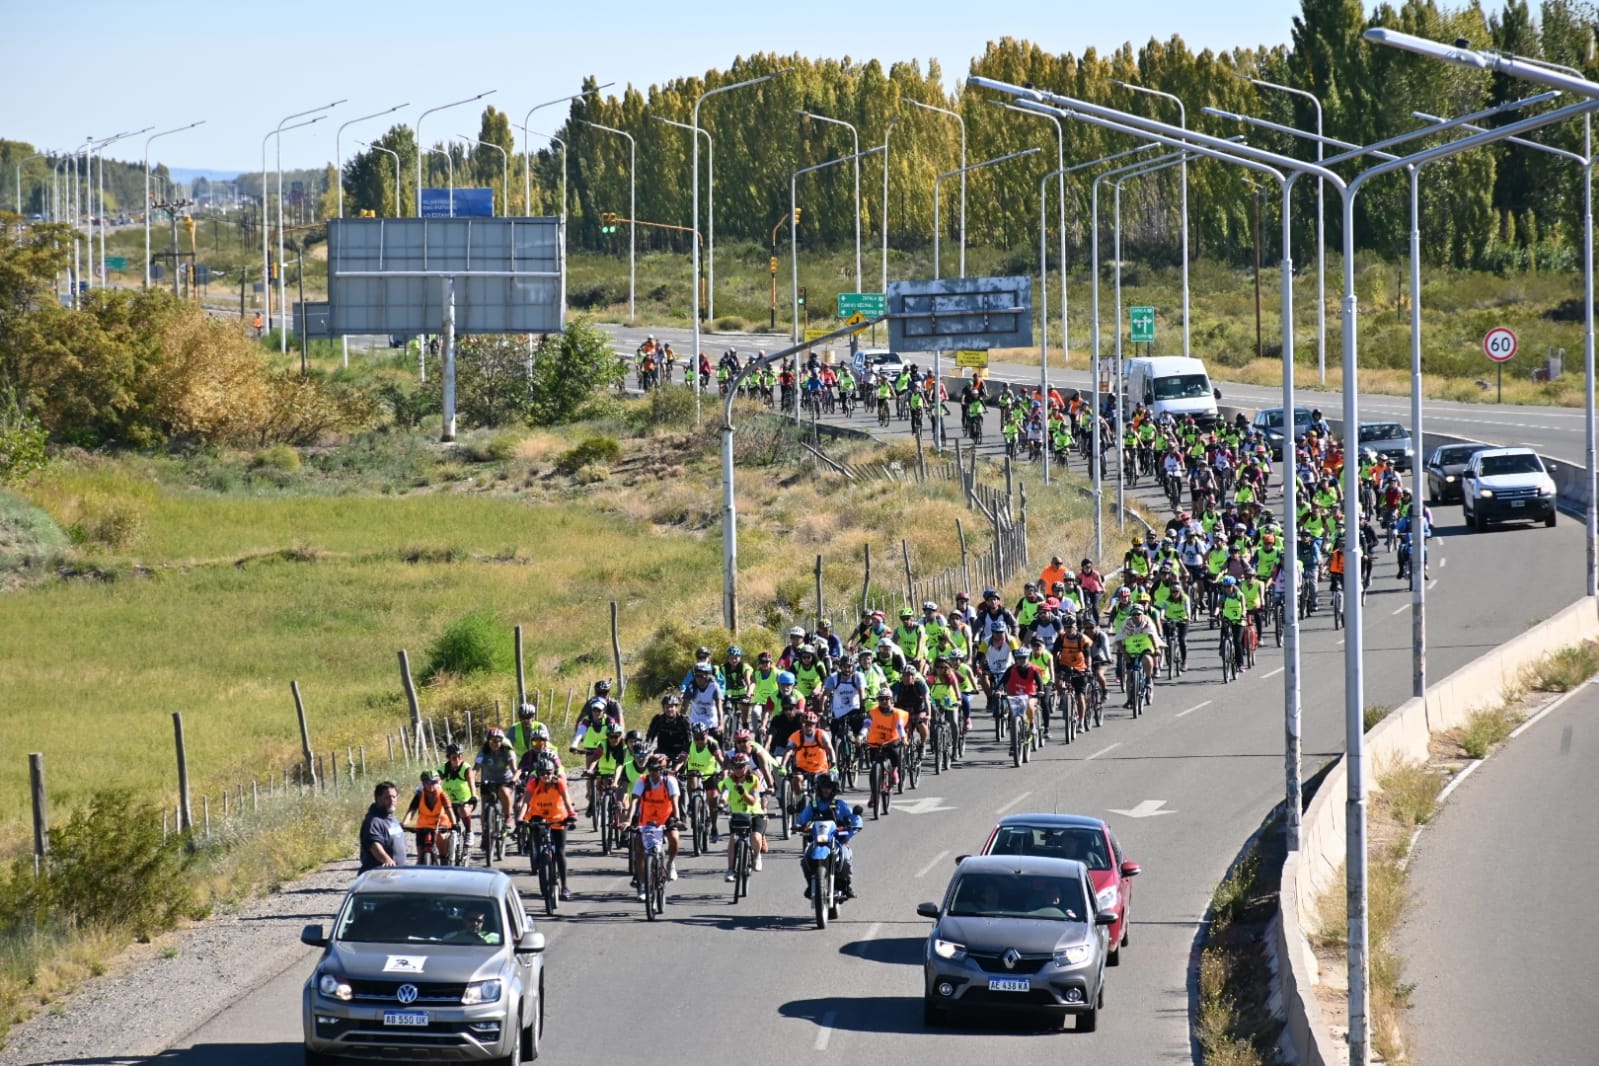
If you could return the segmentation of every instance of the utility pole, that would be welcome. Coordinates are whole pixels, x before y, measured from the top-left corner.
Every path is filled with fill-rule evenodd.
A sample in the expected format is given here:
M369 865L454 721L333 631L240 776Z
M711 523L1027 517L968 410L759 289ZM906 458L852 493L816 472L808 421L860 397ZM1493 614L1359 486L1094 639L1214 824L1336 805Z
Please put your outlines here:
M185 253L180 252L177 225L179 211L191 206L191 201L183 199L154 202L150 204L148 209L168 212L171 229L171 251L163 253L152 253L151 259L169 259L172 274L173 295L181 299L179 271L180 264ZM192 264L193 256L190 252L189 257Z

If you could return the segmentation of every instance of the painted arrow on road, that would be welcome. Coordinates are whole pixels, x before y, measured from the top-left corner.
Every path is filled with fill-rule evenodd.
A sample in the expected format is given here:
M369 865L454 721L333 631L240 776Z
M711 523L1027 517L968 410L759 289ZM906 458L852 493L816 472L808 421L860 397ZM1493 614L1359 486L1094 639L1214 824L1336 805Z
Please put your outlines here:
M1176 813L1175 811L1162 809L1167 801L1161 800L1145 800L1132 809L1110 809L1110 813L1114 813L1138 819L1161 815Z
M915 814L921 814L952 810L958 808L942 805L942 797L922 797L911 801L899 800L893 801L892 805L893 811Z

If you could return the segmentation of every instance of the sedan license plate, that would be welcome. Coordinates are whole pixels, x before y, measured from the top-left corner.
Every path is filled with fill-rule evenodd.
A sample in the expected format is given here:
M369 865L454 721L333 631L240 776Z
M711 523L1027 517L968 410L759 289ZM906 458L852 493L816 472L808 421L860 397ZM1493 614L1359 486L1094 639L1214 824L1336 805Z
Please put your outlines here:
M1511 500L1511 506L1513 509L1524 508L1526 501L1524 500Z
M991 978L988 986L990 991L1011 992L1025 992L1030 991L1030 981L1025 978Z
M383 1025L388 1026L415 1027L426 1027L429 1023L429 1017L426 1012L416 1011L390 1011L383 1014Z

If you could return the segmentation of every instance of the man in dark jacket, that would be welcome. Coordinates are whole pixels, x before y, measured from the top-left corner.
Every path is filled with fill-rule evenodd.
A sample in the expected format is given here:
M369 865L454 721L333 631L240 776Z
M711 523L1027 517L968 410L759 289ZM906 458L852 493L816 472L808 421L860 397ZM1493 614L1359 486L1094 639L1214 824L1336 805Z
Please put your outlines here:
M360 870L364 871L384 867L407 865L405 833L395 815L398 792L394 782L386 780L377 784L374 789L374 799L363 820L360 831Z

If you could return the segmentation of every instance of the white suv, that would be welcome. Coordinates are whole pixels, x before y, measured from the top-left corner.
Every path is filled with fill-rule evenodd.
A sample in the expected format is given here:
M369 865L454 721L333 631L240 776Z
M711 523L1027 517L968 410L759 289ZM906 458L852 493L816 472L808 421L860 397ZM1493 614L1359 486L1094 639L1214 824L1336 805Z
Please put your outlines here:
M1475 453L1461 475L1462 509L1466 522L1478 531L1486 531L1491 522L1501 520L1541 521L1552 528L1556 523L1557 489L1538 454L1529 447L1487 448Z

